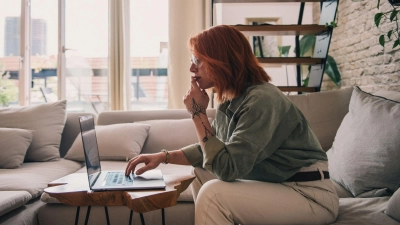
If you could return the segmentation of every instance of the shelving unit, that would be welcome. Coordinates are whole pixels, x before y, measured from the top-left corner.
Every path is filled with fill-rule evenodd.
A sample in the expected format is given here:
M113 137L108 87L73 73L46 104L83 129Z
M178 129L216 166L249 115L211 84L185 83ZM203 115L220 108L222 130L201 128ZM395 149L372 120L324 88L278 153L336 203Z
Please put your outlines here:
M296 45L296 57L268 57L258 58L259 62L263 64L296 65L296 76L297 86L279 86L280 90L287 92L297 92L300 94L304 92L316 92L320 91L323 76L325 68L326 59L328 54L332 33L331 21L335 21L338 4L338 0L212 0L212 15L214 15L214 4L219 3L282 3L295 2L299 3L299 9L298 24L272 25L231 25L240 30L245 36L294 36ZM306 2L320 2L320 19L319 24L302 24L304 8ZM300 57L299 40L301 35L314 35L317 37L313 55L312 57ZM308 87L302 87L301 65L311 65ZM213 18L211 18L212 24L214 24Z

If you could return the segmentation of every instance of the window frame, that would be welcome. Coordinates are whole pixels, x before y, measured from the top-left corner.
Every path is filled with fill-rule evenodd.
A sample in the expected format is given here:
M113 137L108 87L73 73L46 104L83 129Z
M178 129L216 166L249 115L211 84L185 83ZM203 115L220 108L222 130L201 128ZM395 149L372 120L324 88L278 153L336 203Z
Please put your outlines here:
M21 36L20 43L20 58L19 81L19 98L20 106L30 105L30 88L32 80L32 76L30 68L31 64L31 59L30 61L31 53L31 41L30 43L31 35L31 0L21 0L21 17L20 22L21 20L20 27Z

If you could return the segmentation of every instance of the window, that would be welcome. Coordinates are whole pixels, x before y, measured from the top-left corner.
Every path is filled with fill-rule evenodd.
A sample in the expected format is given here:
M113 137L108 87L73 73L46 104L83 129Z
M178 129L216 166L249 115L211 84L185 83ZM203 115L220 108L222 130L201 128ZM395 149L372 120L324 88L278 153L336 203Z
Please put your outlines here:
M131 106L132 110L155 109L166 109L168 97L168 80L167 78L168 72L167 68L168 64L168 0L131 0L130 5L130 40L132 64L131 66L132 70L131 85L132 89Z
M0 108L2 107L19 105L19 79L20 57L20 25L21 3L20 1L10 0L3 0L0 9Z
M108 0L69 0L65 2L65 69L65 86L68 111L80 111L91 112L96 114L106 109L108 105L108 32Z
M57 100L57 95L61 98L67 100L67 111L99 113L109 107L109 0L7 0L2 0L0 11L0 107L36 104ZM131 96L130 101L133 110L167 108L168 90L167 70L168 60L168 0L130 0L129 16L130 20L131 72L131 82L130 86ZM46 92L52 93L55 98L46 98ZM21 19L21 11L23 16L28 19ZM21 56L27 55L24 60ZM26 24L21 22L30 21Z
M31 75L30 104L36 104L48 101L54 101L58 90L57 83L57 68L58 34L58 2L53 0L31 0L31 65L30 63L31 71ZM45 98L43 93L45 87L55 96L53 99Z

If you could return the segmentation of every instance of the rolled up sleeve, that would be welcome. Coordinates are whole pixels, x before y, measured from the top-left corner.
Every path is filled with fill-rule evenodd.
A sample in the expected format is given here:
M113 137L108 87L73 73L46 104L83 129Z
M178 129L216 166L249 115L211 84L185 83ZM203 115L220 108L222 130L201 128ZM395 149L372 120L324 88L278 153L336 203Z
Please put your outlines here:
M194 144L184 147L181 149L192 166L197 167L202 167L203 161L203 156L202 152L201 147L197 142L196 144Z
M214 160L214 159L219 152L225 148L225 144L217 138L214 136L213 135L205 144L204 149L204 159L203 168L207 169L208 171L212 173L213 171L212 165Z

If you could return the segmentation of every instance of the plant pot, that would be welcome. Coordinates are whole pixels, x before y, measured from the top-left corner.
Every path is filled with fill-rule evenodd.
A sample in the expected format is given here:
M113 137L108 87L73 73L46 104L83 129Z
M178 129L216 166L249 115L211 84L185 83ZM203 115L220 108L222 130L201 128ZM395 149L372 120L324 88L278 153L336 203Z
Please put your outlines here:
M388 0L391 5L396 6L400 6L400 0Z

